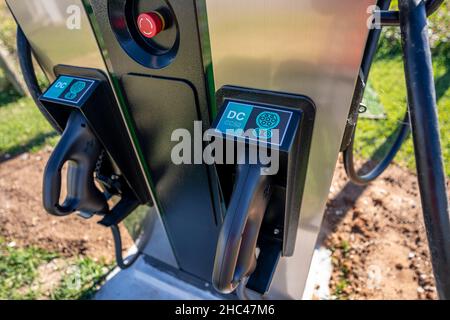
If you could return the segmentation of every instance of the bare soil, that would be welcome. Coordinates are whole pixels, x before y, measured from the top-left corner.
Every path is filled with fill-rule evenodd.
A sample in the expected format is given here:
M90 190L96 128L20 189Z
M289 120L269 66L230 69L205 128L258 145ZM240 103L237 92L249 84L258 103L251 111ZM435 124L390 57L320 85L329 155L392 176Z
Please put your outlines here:
M0 162L0 236L9 241L13 241L19 246L33 245L53 252L57 252L66 257L86 255L94 259L104 259L108 262L113 261L113 243L110 230L97 224L97 218L86 220L76 215L65 217L55 217L46 213L42 206L42 174L51 151L48 149L32 154L25 153L15 158ZM122 235L124 239L124 247L127 248L133 243L124 229Z
M431 268L416 179L414 174L393 164L382 177L367 187L361 187L351 184L346 177L340 160L336 169L324 220L324 227L321 236L324 245L332 250L333 272L330 288L334 298L345 299L433 299L437 297ZM15 158L0 162L0 236L21 246L33 245L57 252L67 257L85 255L98 259L113 260L113 243L109 230L97 224L95 218L87 221L75 215L61 218L49 215L43 210L41 202L42 173L51 150L47 149L35 154L24 154ZM123 229L125 248L133 243Z
M417 178L413 173L396 165L391 165L381 177L366 187L357 186L349 182L340 159L337 166L324 219L324 227L321 237L325 246L332 250L333 274L330 287L336 298L359 299L437 299L425 229L423 221Z

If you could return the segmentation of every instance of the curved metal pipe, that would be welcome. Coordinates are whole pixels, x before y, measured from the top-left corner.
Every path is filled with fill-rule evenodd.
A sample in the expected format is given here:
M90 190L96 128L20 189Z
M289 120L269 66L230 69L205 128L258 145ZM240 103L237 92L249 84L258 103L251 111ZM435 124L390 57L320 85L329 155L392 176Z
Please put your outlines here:
M418 179L424 218L428 239L438 295L442 299L450 299L450 227L449 206L446 187L446 178L443 165L434 81L431 54L428 33L426 9L424 3L418 0L399 0L402 43L405 73L408 93L408 100Z

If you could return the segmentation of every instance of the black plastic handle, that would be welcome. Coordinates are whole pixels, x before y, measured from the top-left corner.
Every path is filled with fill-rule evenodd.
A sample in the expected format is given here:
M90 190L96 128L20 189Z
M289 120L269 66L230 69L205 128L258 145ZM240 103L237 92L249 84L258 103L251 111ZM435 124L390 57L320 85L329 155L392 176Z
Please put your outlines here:
M77 211L90 214L103 212L106 213L108 209L106 198L96 187L94 181L94 173L96 164L102 149L100 144L80 112L74 110L71 114L68 120L67 125L59 142L52 154L45 169L43 184L43 198L44 208L51 214L58 216L64 216ZM59 203L61 190L61 171L65 163L69 163L67 179L67 195L62 204Z
M216 251L212 281L214 286L219 292L226 293L230 293L236 289L242 279L250 275L256 269L256 247L260 229L270 196L270 177L265 175L261 175L262 166L258 165L239 165L238 170L237 183L232 195L229 207L220 233Z

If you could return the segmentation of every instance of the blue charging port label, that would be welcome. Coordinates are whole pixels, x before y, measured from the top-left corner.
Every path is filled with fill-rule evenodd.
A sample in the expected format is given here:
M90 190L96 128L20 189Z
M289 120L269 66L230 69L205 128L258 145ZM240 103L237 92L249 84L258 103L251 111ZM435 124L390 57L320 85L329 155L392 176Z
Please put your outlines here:
M272 108L232 101L228 101L216 128L216 131L223 134L234 136L240 138L244 138L255 141L260 141L279 146L283 144L292 116L292 112L276 108ZM278 135L273 135L277 129Z
M49 99L77 104L88 94L90 93L93 86L95 82L94 80L87 79L68 76L60 76L48 89L44 94L43 97Z

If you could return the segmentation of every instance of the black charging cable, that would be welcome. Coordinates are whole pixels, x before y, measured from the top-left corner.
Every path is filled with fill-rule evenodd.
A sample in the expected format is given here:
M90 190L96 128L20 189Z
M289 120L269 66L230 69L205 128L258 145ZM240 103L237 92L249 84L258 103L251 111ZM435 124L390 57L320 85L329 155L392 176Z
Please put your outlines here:
M354 183L358 185L365 185L371 182L380 176L387 168L393 160L408 136L410 132L410 126L409 113L406 112L403 120L398 129L398 133L394 142L389 150L373 169L366 173L361 175L356 171L354 161L354 148L355 132L353 133L353 137L349 146L343 151L344 167L348 178Z
M350 181L358 185L365 185L373 181L381 175L387 168L395 157L410 132L410 121L408 111L406 111L402 122L397 129L398 133L394 142L391 147L384 156L372 170L364 174L359 174L355 168L354 161L354 143L356 132L358 117L358 110L361 105L370 71L377 50L380 37L382 32L381 28L375 28L370 31L361 66L361 71L356 84L355 92L353 97L351 109L354 114L353 119L354 124L349 142L345 144L345 148L342 148L345 171ZM377 4L383 12L388 12L392 0L379 0Z
M32 50L29 42L20 26L17 26L17 48L18 58L20 66L24 79L26 85L32 98L39 110L45 118L52 126L57 132L62 133L62 130L56 122L51 116L39 100L40 95L41 96L42 92L37 79L33 63Z
M118 225L111 225L111 229L113 237L115 248L116 264L122 269L126 269L133 265L137 260L139 257L139 253L134 254L133 256L129 257L125 261L122 255L122 241L120 231Z
M373 181L382 174L393 160L411 131L410 119L408 111L406 111L404 118L398 129L398 134L391 147L385 155L372 170L364 174L359 174L355 168L354 163L354 145L356 126L355 124L350 142L347 147L343 150L344 166L347 175L352 182L359 185L365 185ZM377 49L377 45L381 35L381 28L371 30L361 66L362 75L358 80L354 98L352 104L352 108L356 109L360 104L364 94L365 87L373 60ZM399 11L388 11L391 1L389 0L379 0L378 5L381 9L381 26L388 26L386 25L396 26L400 24ZM426 7L426 12L428 16L434 13L440 7L444 0L428 0L424 2ZM355 122L359 118L356 115Z

